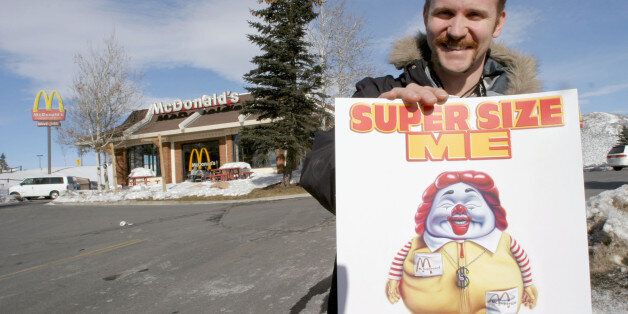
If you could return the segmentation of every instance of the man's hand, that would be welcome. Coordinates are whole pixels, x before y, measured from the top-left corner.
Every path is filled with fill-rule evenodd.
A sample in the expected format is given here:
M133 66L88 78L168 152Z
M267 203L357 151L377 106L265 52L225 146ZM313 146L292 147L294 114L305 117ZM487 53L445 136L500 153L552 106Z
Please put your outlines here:
M524 288L523 299L523 304L530 309L533 309L536 305L538 298L538 291L534 285L529 286Z
M399 281L397 280L393 280L389 279L386 284L386 295L390 303L393 304L397 302L400 298L399 286Z
M440 104L445 103L448 97L448 93L442 89L433 87L421 86L415 83L410 83L404 88L394 88L387 92L381 94L378 98L385 98L390 100L401 99L406 104L419 104L422 108L431 109L436 103Z

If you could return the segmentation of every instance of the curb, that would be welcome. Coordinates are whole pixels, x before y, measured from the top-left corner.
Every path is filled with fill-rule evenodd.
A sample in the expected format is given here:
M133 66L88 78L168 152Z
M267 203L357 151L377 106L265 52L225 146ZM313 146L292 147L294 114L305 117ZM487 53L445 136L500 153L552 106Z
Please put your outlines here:
M182 205L192 205L215 204L229 204L246 203L261 202L282 200L313 197L307 193L301 193L303 194L298 194L279 196L267 197L261 198L215 201L191 201L169 200L140 201L126 200L113 203L103 202L92 202L88 203L78 202L57 203L53 201L46 204L52 206L58 205L79 206L147 206Z

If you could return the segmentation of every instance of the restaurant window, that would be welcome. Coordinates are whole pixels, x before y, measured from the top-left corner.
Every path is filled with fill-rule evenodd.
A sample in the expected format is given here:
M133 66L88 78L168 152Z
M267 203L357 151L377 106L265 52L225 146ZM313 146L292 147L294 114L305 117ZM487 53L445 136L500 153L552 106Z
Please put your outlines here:
M194 170L202 170L207 171L211 169L216 169L220 167L219 146L218 140L208 141L196 143L184 144L182 145L183 169L183 177L188 179L188 175Z
M160 165L160 160L157 147L151 143L146 145L142 145L130 147L127 151L127 155L129 170L142 167L152 170L157 176L161 176Z

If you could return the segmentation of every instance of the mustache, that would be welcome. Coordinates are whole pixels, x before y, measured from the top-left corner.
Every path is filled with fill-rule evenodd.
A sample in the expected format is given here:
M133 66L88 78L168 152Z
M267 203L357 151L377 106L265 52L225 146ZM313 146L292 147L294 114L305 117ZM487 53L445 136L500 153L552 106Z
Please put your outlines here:
M473 40L473 39L466 36L464 38L458 39L451 38L448 34L440 34L435 40L436 45L453 46L468 48L475 49L478 47L478 43Z

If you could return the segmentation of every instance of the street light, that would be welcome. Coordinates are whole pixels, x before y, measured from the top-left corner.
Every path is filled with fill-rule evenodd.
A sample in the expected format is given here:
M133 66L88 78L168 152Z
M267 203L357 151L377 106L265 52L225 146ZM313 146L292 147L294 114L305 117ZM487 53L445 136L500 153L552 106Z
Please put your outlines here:
M35 155L39 158L39 166L40 170L42 170L41 163L41 157L43 157L43 154L37 154L39 155Z

